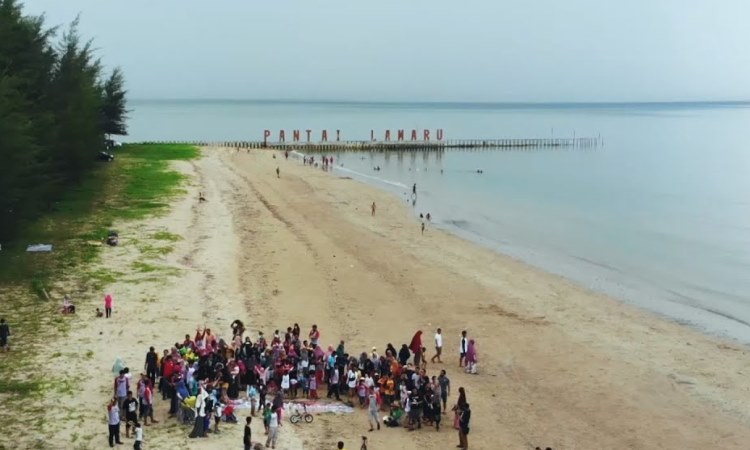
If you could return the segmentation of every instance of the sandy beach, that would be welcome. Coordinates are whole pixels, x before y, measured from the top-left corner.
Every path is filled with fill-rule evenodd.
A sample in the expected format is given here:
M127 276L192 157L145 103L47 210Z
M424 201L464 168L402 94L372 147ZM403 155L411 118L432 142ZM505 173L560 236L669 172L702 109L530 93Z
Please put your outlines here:
M314 322L320 327L324 346L345 340L348 351L357 354L374 346L382 352L388 342L399 348L418 329L424 330L430 358L433 331L440 326L446 338L443 364L428 364L428 375L445 368L454 388L448 405L455 401L457 387L464 386L473 412L469 441L471 449L525 449L549 446L555 449L743 449L750 440L750 356L745 347L706 336L694 330L635 309L428 226L425 235L401 199L339 175L303 166L301 161L264 151L239 152L208 147L200 160L179 163L176 168L192 177L186 192L167 216L120 228L122 245L108 252L102 267L123 275L105 289L116 297L113 319L87 319L73 327L66 342L51 342L51 350L73 355L62 366L67 377L91 380L61 408L47 410L48 420L62 419L64 427L49 439L59 443L88 441L90 448L106 448L105 404L111 391L111 366L118 356L139 372L149 345L163 350L203 323L225 336L233 319L243 319L253 337L260 330L269 333L298 321L305 333ZM333 449L339 439L358 449L361 434L369 434L369 450L455 448L458 438L447 419L441 431L388 429L370 433L364 413L317 416L313 425L283 426L278 449ZM166 403L157 402L157 417L162 423L146 429L146 448L239 449L243 426L225 425L223 433L198 442L187 440L187 429L166 418ZM458 369L458 341L463 328L477 341L480 371L475 376ZM153 236L164 231L181 236L170 254L146 257L139 247L165 245ZM79 309L87 312L101 305L103 294L79 299ZM153 271L133 271L135 261L155 266ZM260 420L254 423L255 441L263 436ZM206 193L207 203L197 203L198 191ZM369 214L372 201L377 202L376 216ZM91 349L91 358L73 357ZM71 410L80 421L69 423Z

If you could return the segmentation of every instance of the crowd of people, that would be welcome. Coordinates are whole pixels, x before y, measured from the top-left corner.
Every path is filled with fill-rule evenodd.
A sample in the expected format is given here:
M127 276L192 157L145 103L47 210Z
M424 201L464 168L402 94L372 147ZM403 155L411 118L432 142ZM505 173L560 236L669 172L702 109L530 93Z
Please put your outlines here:
M304 336L296 323L282 331L276 330L269 337L259 331L253 338L239 319L231 323L231 337L223 338L205 327L198 327L194 335L189 334L159 355L152 346L145 356L144 369L137 383L135 395L131 390L129 368L122 368L114 382L114 396L108 406L110 417L110 446L119 443L119 411L125 411L127 437L132 427L136 439L142 436L142 427L159 422L153 419L154 388L170 404L169 415L192 425L189 438L205 438L211 433L220 433L220 422L236 423L235 406L241 402L249 404L250 414L247 418L243 439L246 450L252 448L251 417L261 414L265 431L265 447L275 448L284 414L284 401L314 401L324 397L366 410L370 431L381 430L381 424L388 428L403 427L410 431L430 427L440 431L452 391L446 370L441 368L430 376L427 369L428 360L421 330L416 332L409 344L403 344L399 351L389 342L381 354L375 346L368 352L349 352L344 341L324 349L320 331L315 324ZM463 388L459 388L458 400L452 407L454 428L459 431L459 448L467 449L471 411ZM463 331L458 352L459 366L470 373L476 373L476 346ZM438 328L434 337L436 354L429 360L434 364L442 364L443 334Z

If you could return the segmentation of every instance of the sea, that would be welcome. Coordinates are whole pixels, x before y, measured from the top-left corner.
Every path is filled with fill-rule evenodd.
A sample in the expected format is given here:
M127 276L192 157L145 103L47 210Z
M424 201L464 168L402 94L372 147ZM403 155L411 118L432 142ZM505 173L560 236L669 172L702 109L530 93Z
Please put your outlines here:
M432 225L597 291L714 335L750 344L750 102L544 104L440 103L312 101L155 100L131 101L128 141L193 140L263 140L266 129L274 141L282 129L289 140L293 130L311 130L311 140L319 140L323 129L343 140L383 139L385 130L406 130L407 140L412 130L430 130L432 136L442 129L443 139L553 138L596 137L597 147L500 150L448 150L441 152L362 152L334 153L335 175L348 176L400 196L416 215L430 213ZM417 184L416 202L412 202L412 185Z

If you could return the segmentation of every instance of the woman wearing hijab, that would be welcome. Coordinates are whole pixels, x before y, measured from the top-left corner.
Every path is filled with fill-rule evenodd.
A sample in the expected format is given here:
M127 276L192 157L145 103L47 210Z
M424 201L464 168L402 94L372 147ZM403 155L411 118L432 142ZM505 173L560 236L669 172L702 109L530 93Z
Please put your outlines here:
M455 429L460 429L460 413L467 404L467 401L464 387L459 387L458 391L459 393L458 399L456 404L453 408L454 416L453 424Z
M189 434L189 438L206 437L205 422L206 410L205 412L206 401L208 398L208 394L205 389L203 384L201 382L200 390L196 398L195 408L196 412L196 416L193 431Z
M421 362L422 352L422 338L421 340L422 331L418 330L413 337L409 346L409 350L410 349L414 355L414 362L415 366L419 367Z
M401 349L398 354L398 359L401 366L406 366L407 362L411 355L409 349L406 344L403 344Z
M465 372L473 374L477 374L477 356L475 343L474 339L470 339L468 346L465 360L466 364Z

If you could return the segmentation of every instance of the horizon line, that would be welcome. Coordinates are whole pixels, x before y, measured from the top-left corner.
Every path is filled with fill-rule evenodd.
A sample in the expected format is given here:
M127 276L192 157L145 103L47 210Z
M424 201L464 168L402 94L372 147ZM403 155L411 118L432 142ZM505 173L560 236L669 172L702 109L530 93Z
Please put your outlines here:
M604 106L621 105L696 105L703 104L750 105L750 99L728 100L673 100L629 101L485 101L433 100L362 100L328 99L280 98L236 98L214 97L137 97L129 100L132 101L177 102L239 102L281 103L364 104L384 105L395 104L438 105L491 105L522 106L535 105L542 106L565 105L600 105Z

